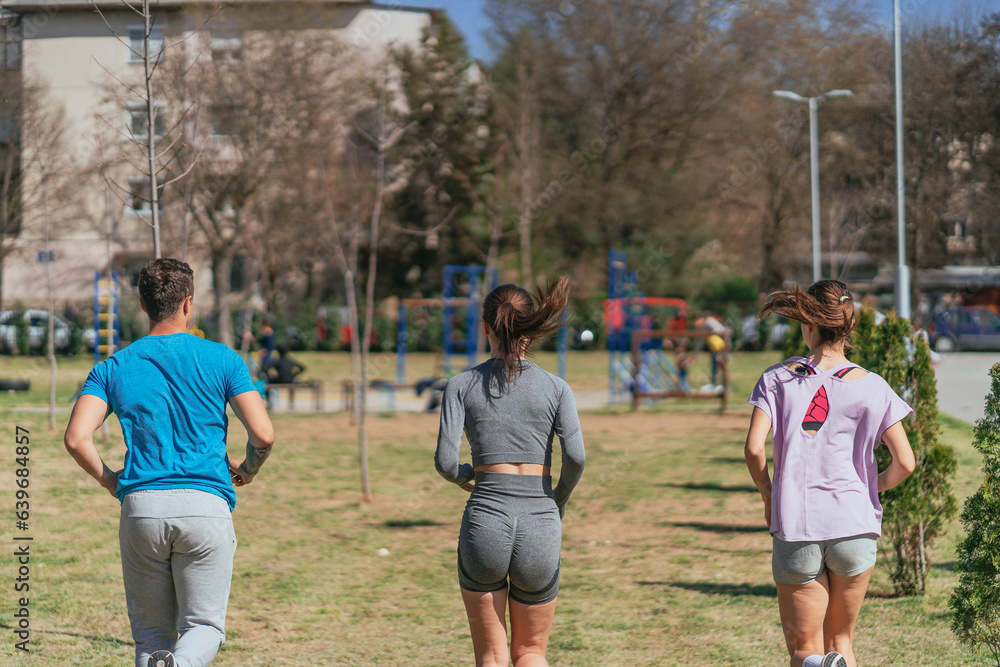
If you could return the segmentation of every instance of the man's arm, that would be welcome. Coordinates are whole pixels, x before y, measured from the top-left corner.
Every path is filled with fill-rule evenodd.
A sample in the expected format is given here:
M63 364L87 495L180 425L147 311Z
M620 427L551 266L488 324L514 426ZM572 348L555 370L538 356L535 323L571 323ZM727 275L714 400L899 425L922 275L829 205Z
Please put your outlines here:
M101 425L108 414L108 404L102 399L92 395L81 395L75 405L64 438L65 447L80 466L114 496L117 487L118 473L113 471L104 463L93 442L93 434Z
M229 401L236 415L247 430L248 438L245 459L240 461L229 461L234 483L239 487L250 483L270 454L274 440L273 426L259 393L255 391L248 391L232 397Z

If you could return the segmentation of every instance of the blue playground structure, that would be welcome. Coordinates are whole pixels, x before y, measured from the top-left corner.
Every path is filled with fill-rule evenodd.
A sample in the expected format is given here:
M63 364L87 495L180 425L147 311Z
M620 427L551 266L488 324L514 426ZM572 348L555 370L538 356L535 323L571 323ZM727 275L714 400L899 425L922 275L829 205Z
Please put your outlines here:
M723 385L693 389L689 383L687 367L695 350L712 332L681 329L654 329L653 317L647 312L648 307L665 307L688 311L688 304L682 299L646 296L639 292L635 271L629 271L627 254L612 248L609 254L609 297L605 304L605 317L608 329L609 375L609 405L630 400L634 410L640 402L673 397L696 398L719 398L725 411L728 389L728 351L732 348L728 333L724 336L725 350L712 356L723 370ZM664 350L664 345L675 350L676 362Z
M94 355L94 365L101 363L102 357L109 358L120 346L121 320L119 310L119 277L117 272L112 272L110 280L102 280L100 271L95 271L93 309L94 307L93 325L95 334Z
M631 332L637 330L642 314L642 307L635 299L638 295L636 273L628 270L627 254L612 248L609 253L609 296L605 311L608 329L609 373L609 405L613 405L623 400L632 387L633 381L629 358L631 342Z
M476 265L467 266L446 265L444 272L442 299L401 299L398 310L396 385L401 386L406 383L406 355L408 343L408 321L409 309L413 307L443 307L443 369L446 376L453 373L453 356L465 354L466 358L464 367L471 367L477 364L480 306L487 293L498 285L498 273L495 268L487 274L487 267ZM456 277L466 277L469 297L456 297ZM464 329L455 327L456 310L463 307L467 308ZM458 339L457 334L464 330L465 339ZM482 289L484 281L487 285Z
M499 285L498 270L487 271L487 267L479 265L462 266L458 265L446 265L444 273L442 299L402 299L398 308L396 386L404 386L406 382L406 357L408 345L408 321L410 308L444 308L443 327L443 371L447 377L454 373L455 367L454 357L464 355L465 359L460 368L470 368L478 364L477 352L479 343L481 311L480 305L487 294ZM558 375L565 379L569 344L569 326L563 326L558 332ZM469 297L456 296L456 285L464 276ZM467 308L464 327L456 327L458 308ZM464 332L464 339L458 336Z

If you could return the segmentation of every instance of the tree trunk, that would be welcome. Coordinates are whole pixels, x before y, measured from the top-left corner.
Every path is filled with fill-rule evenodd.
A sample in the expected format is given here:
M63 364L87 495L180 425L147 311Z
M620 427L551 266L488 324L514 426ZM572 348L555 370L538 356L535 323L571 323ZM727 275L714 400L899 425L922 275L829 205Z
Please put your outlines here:
M537 139L535 135L534 74L528 74L527 67L523 60L517 66L517 79L519 83L520 99L520 116L517 138L520 167L520 217L519 226L522 286L530 290L533 283L533 277L531 259L531 243L532 215L534 214L535 182L537 178L536 162L537 156Z
M369 243L369 258L367 270L366 301L364 334L361 343L361 382L358 404L359 450L363 499L366 503L372 501L368 467L367 429L366 421L368 385L368 368L373 321L375 283L376 279L379 224L382 210L385 173L386 131L385 124L387 88L388 84L388 58L385 65L379 108L377 147L376 191L370 224Z
M491 224L490 243L487 254L486 270L483 279L480 294L480 304L489 292L491 278L497 270L499 250L499 245L502 235L502 224L503 216L499 211L491 212ZM480 330L477 336L477 362L483 358L488 340L484 332ZM477 321L476 325L481 327L481 324ZM483 314L480 313L480 320Z
M356 424L360 423L360 388L363 381L361 348L358 332L358 309L355 280L355 274L353 270L347 270L343 274L349 314L348 324L351 334L350 343L352 366L352 389L353 395L351 418L352 422Z
M51 432L56 430L56 416L55 412L56 404L57 362L55 354L54 327L54 299L51 272L50 237L51 227L47 204L46 175L43 169L41 178L45 241L44 249L45 255L45 276L48 301L47 346L47 354L50 367L49 408L49 413L48 427Z
M922 518L918 523L918 556L917 563L918 571L916 580L918 589L921 593L925 591L927 565L925 547L925 525Z
M155 120L155 102L152 89L153 63L150 51L151 15L149 0L142 0L142 14L144 21L143 60L145 83L147 122L147 157L150 187L150 196L154 254L154 259L162 258L160 238L159 207ZM159 50L155 56L159 61Z
M234 347L231 306L229 300L231 289L231 274L232 260L231 251L227 250L212 253L212 265L215 282L214 297L214 310L216 317L216 325L220 342L230 347Z

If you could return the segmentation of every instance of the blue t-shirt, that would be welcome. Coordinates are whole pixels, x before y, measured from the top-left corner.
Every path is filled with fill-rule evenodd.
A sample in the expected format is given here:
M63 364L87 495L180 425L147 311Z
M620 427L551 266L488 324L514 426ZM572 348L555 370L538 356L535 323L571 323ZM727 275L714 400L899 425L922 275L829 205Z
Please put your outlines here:
M226 451L227 427L226 402L233 397L255 389L245 364L240 355L230 348L186 333L142 337L90 371L81 393L95 396L105 401L120 420L127 449L123 471L118 480L116 495L121 501L129 492L145 489L168 489L185 488L202 490L224 498L232 511L236 503Z

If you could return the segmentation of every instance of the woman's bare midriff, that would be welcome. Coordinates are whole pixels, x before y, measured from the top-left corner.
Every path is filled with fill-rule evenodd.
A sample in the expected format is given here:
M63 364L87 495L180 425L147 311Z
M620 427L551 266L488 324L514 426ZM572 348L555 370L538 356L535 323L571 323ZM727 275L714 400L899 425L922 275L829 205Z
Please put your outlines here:
M550 475L550 466L540 464L528 463L519 463L515 464L505 463L493 464L475 466L474 470L478 472L488 472L509 474L530 475Z

